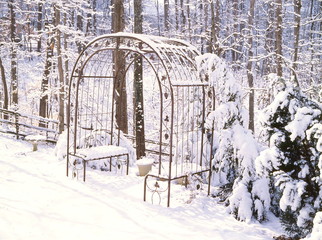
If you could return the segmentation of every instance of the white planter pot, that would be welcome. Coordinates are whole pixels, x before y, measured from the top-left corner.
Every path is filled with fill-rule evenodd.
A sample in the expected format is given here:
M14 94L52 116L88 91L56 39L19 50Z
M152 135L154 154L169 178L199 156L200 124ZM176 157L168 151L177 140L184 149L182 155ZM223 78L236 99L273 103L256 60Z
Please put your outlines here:
M139 170L139 174L140 176L144 176L147 175L152 168L152 164L148 164L146 165L137 165Z
M139 176L144 176L146 175L151 171L153 163L153 160L149 159L142 159L137 161L137 165L139 170Z

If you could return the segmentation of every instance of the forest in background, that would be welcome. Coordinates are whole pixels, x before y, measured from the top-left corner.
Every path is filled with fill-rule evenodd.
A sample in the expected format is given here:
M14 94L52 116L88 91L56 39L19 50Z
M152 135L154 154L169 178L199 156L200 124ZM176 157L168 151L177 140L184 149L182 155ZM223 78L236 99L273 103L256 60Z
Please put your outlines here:
M201 53L214 53L226 60L233 69L238 73L240 82L249 92L250 129L254 129L254 106L264 106L269 98L267 74L274 73L287 79L292 77L306 94L317 100L322 77L322 10L322 0L231 0L227 1L217 0L134 0L66 0L62 1L26 0L0 0L0 67L1 71L0 94L0 107L20 110L27 113L55 119L64 119L63 104L70 71L78 55L86 44L96 36L118 31L135 32L135 19L138 12L134 10L138 4L142 4L142 33L184 39L198 48Z
M319 232L319 224L313 224L313 218L316 223L322 222L322 170L322 123L321 99L322 57L322 0L152 0L50 0L0 0L0 108L9 109L60 121L59 132L63 132L66 116L66 94L73 65L86 44L96 37L104 34L120 32L141 33L182 39L191 43L202 53L213 53L217 55L205 59L203 68L207 70L210 84L214 85L219 105L209 116L216 127L213 164L215 185L221 189L217 195L224 200L231 214L240 220L256 219L261 222L267 219L267 213L271 212L279 217L287 232L297 239L315 231ZM261 129L257 128L256 112L264 108ZM262 130L270 147L261 145L257 140ZM245 105L249 113L249 119L242 114ZM250 130L244 128L245 122L249 122L247 126ZM278 92L273 93L277 86Z

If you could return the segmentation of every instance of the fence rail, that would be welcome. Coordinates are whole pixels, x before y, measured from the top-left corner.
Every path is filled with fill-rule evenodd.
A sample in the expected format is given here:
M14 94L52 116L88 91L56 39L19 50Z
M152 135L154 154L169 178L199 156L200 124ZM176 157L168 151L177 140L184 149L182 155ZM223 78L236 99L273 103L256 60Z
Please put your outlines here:
M58 129L59 121L26 114L15 111L0 108L0 132L4 133L13 134L17 136L17 140L20 137L24 137L30 135L41 135L46 137L46 141L51 142L56 142L58 137Z

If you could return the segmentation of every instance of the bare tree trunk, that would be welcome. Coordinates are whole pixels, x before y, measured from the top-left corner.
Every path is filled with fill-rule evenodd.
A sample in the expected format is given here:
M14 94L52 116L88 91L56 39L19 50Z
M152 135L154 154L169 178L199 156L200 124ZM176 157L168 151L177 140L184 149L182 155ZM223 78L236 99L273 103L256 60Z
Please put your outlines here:
M276 61L277 69L277 75L281 77L283 75L282 62L282 26L283 22L282 15L282 0L276 0L276 15L275 42Z
M266 29L267 29L265 35L264 46L267 55L275 51L274 31L274 23L275 19L274 14L275 10L274 9L274 5L273 0L269 0L267 4L267 9L268 17ZM273 65L273 59L269 57L264 60L263 65L263 70L262 74L265 75L270 74L268 73L276 72L276 68Z
M39 108L39 115L42 117L47 118L48 116L48 93L47 93L49 81L49 75L51 71L52 65L52 61L54 45L54 39L52 36L48 36L47 44L46 55L45 67L41 84L41 87L42 95L40 99ZM41 124L39 125L45 127L43 126L45 125Z
M309 85L313 84L312 83L314 72L314 61L313 63L314 56L313 37L313 33L315 21L312 21L310 28L309 34L310 46L311 51L310 56L310 62L311 66L310 70L311 70L310 74L310 78L308 82ZM310 5L310 19L313 19L313 12L314 0L311 0Z
M221 51L218 43L218 39L220 27L219 28L220 20L220 7L219 0L215 0L217 1L212 1L210 7L211 5L211 23L212 21L211 30L211 43L213 50L213 52L219 56L221 53ZM210 49L209 52L212 52Z
M69 82L69 64L68 57L69 56L65 55L65 60L64 64L65 72L65 85L68 86ZM68 35L67 33L64 33L64 37L63 35L64 41L64 48L65 54L66 54L68 46L68 41L67 43ZM65 11L64 16L64 26L68 25L67 24L67 14Z
M136 146L136 150L137 160L146 155L145 154L145 136L144 113L144 109L143 86L143 60L141 56L137 55L137 59L134 63L134 99L135 121L135 128ZM134 33L143 33L143 28L142 30L143 22L142 0L135 0L134 3Z
M59 133L62 133L64 129L64 118L65 120L64 113L64 101L65 93L64 89L65 83L64 78L63 63L62 59L61 42L61 34L60 29L56 27L60 24L61 15L59 7L58 8L57 5L54 7L55 11L55 17L56 37L57 57L57 65L59 84L59 97L58 95L59 105L58 117L59 123Z
M187 13L188 29L189 41L191 42L192 39L190 38L192 37L191 34L192 36L191 31L191 23L190 8L190 0L187 0Z
M90 10L87 14L86 26L86 30L85 34L86 36L90 35L91 32L92 34L92 29L93 27L92 22L92 18L93 18L91 13ZM88 5L91 6L91 2L92 1L88 0Z
M233 44L234 46L231 53L232 55L232 60L234 63L237 61L238 55L237 57L237 52L233 49L237 47L236 44L237 44L238 32L238 0L233 0L232 4L233 4L232 8L233 18Z
M1 56L0 59L0 74L2 81L4 97L3 107L4 109L8 109L9 101L8 89L5 75L5 71L2 61Z
M127 99L125 71L125 57L124 52L120 50L116 50L114 53L114 67L115 85L116 97L115 101L116 107L116 121L120 130L121 130L125 133L128 133L128 127L127 104ZM112 12L112 33L121 32L124 30L124 8L122 0L112 0L111 2L113 11ZM121 40L119 39L118 46Z
M184 0L180 0L180 4L181 12L180 17L181 15L181 33L184 33L186 30L186 18L184 10Z
M253 65L252 61L253 53L253 42L254 16L254 12L255 0L250 0L250 5L248 17L249 34L248 39L248 46L249 48L248 52L247 71L248 83L250 90L251 88L249 95L249 130L250 128L253 132L255 131L254 126L254 104L255 102L253 86L254 88L254 77L252 71Z
M214 52L215 46L217 39L216 40L216 35L215 28L216 30L215 16L215 12L214 1L211 1L210 4L211 20L211 25L210 42L207 51L207 52L211 53Z
M204 13L205 23L203 24L204 28L203 27L204 31L205 38L204 38L206 43L206 47L204 51L207 52L211 52L211 45L210 47L211 43L210 40L211 31L207 30L209 29L208 25L209 19L208 20L209 6L209 2L207 1L205 1L203 2L204 6Z
M170 31L170 25L169 10L169 0L164 0L164 27L165 35L169 35Z
M157 15L158 27L158 35L161 36L161 32L160 19L160 11L159 7L160 9L159 2L158 0L156 2L157 11Z
M78 10L77 8L77 13L76 22L77 30L81 32L83 32L83 19L82 15L79 8ZM78 47L78 53L80 54L83 48L83 45L81 41L77 41L77 43L76 43Z
M179 28L179 11L178 0L175 0L175 20L176 32L178 32Z
M93 4L92 2L93 6L92 5L93 9L93 13L94 11L93 18L93 26L94 36L97 36L97 15L96 13L97 9L96 4L97 6L97 0L93 0Z
M38 15L37 30L38 36L37 47L37 51L40 52L41 52L41 42L42 44L41 36L42 24L43 12L42 14L43 9L43 5L42 3L38 3L38 12L37 17Z
M295 71L296 71L297 67L298 56L299 48L300 29L301 21L301 4L302 6L301 0L293 0L294 4L294 11L295 15L294 20L295 18L294 36L294 55L293 64L292 66L294 78L297 84L298 86L299 84Z
M10 16L10 30L11 50L11 80L12 98L12 102L17 108L18 102L18 88L17 59L17 50L16 41L18 40L16 34L16 17L15 13L14 0L9 0L8 3L9 10Z

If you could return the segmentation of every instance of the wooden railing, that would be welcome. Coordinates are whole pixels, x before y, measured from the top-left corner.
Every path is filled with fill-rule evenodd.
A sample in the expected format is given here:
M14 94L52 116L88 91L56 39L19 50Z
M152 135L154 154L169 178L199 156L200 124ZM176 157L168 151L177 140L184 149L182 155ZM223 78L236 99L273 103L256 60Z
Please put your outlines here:
M5 133L12 134L16 135L17 139L20 137L24 137L30 135L40 135L45 136L48 142L56 142L58 137L58 129L59 121L26 114L15 111L0 108L0 132Z

